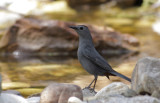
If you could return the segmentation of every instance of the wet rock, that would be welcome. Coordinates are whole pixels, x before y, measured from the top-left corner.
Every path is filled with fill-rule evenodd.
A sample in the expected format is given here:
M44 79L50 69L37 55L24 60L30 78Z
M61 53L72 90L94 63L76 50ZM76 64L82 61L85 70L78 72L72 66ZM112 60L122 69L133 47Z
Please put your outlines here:
M25 99L29 102L27 103L40 103L40 97L33 97Z
M121 96L120 97L122 96L120 95L127 94L126 91L130 89L129 88L127 85L120 82L115 82L113 83L112 83L105 87L100 90L95 96L97 99L106 98L107 97L111 97L109 96L114 97L115 95L115 97L119 96L117 97ZM129 93L128 95L130 95Z
M52 20L47 20L27 19L19 19L21 20L17 20L15 24L11 26L7 32L2 38L0 42L0 47L1 55L6 56L13 56L13 58L20 58L20 57L24 59L25 57L41 55L46 56L44 55L55 56L76 56L76 54L78 46L78 37L77 33L69 28L69 26L74 25L78 25L78 24L67 22ZM99 52L109 56L126 54L127 53L131 52L133 47L135 47L139 45L139 41L134 37L127 34L122 34L110 28L106 27L100 27L86 24L89 28L92 34L93 40L96 47Z
M68 99L68 103L85 103L78 98L76 97L71 97Z
M75 96L73 97L77 97L82 100L83 98L82 92L80 87L76 86L77 85L67 84L57 83L53 83L51 84L47 87L45 88L41 94L40 101L40 103L67 103L69 98L70 97Z
M147 57L140 59L137 63L135 68L132 74L132 86L131 84L132 89L136 91L137 93L142 94L148 94L150 95L156 92L157 91L160 91L160 87L159 89L160 83L160 59L155 58L151 57ZM159 94L160 92L158 93Z
M135 91L131 89L127 89L124 93L122 93L123 96L128 97L133 97L138 95Z
M156 98L148 96L138 96L130 98L124 97L107 97L99 100L103 103L160 103L160 100L159 100Z
M19 91L13 90L5 90L7 91L2 91L2 93L14 94L17 95L21 96L21 93Z
M0 99L0 103L29 103L26 101L27 100L22 97L14 94L2 93L1 92Z
M68 103L102 103L100 101L95 99L95 98L87 100L81 101L79 98L75 97L71 97L68 99Z
M116 83L109 84L108 86L107 86L103 88L95 95L96 99L97 100L98 100L102 103L159 103L160 101L156 98L149 96L145 95L147 96L140 96L139 94L139 96L135 93L136 92L130 89L129 88L128 86L122 83L118 82Z
M88 97L92 97L96 95L97 91L96 93L93 89L89 88L85 87L87 88L82 89L83 96L84 98Z
M151 96L156 98L160 99L160 91L158 90L159 91L154 91Z

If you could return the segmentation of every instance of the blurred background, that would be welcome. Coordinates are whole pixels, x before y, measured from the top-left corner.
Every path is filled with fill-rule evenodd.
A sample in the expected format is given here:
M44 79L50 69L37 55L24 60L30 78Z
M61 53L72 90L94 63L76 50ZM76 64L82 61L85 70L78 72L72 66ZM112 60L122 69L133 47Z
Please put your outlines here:
M25 96L32 94L41 92L45 86L52 82L67 83L78 84L82 89L89 84L93 78L93 76L88 74L81 66L77 59L76 53L78 46L78 36L75 31L71 30L68 26L82 24L88 26L92 34L94 43L96 48L107 60L115 70L131 78L132 72L138 60L143 57L150 56L158 58L160 57L159 51L160 49L160 0L78 0L7 0L0 0L0 72L2 76L2 86L3 90L11 89L20 91ZM130 83L118 77L111 77L109 81L106 77L99 77L96 87L97 91L112 82L120 81L129 85Z

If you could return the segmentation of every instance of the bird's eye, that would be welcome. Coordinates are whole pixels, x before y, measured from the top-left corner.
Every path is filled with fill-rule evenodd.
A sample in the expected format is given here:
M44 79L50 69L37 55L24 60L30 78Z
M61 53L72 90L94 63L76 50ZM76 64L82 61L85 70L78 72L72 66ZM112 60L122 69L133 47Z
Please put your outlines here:
M80 27L80 30L83 30L83 27Z

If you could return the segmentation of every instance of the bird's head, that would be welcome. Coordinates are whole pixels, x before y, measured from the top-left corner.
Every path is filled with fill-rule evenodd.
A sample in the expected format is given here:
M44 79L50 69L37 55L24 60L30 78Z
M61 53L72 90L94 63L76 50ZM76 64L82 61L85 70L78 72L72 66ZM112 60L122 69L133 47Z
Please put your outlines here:
M79 25L75 26L71 26L70 28L74 29L78 34L80 38L87 39L91 39L91 35L89 30L87 26L83 25Z

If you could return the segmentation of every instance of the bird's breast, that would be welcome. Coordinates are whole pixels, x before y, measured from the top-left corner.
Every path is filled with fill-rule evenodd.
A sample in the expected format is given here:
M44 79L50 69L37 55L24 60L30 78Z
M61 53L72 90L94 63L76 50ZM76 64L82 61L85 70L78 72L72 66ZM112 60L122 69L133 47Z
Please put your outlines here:
M105 72L102 68L101 70L101 66L100 68L99 66L95 64L81 53L82 52L78 52L78 59L83 68L89 73L93 75L98 75L103 76L106 71Z

